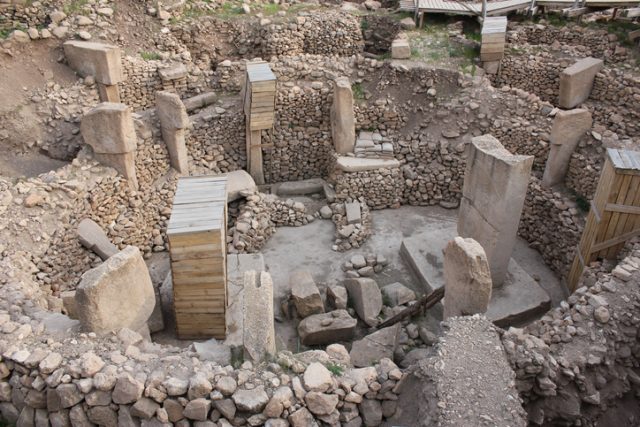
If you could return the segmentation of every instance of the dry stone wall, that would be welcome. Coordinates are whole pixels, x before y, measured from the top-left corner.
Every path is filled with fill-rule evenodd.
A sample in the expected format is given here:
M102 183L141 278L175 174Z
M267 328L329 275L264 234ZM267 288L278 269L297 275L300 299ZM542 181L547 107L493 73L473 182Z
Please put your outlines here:
M633 139L638 143L640 131L640 77L614 69L606 69L596 75L590 99L585 103L594 116L594 122L602 124L609 130L629 139Z
M618 403L628 393L637 395L640 385L640 378L637 373L639 350L638 335L640 320L635 314L640 306L640 296L637 285L640 280L640 247L636 244L624 259L610 273L600 270L588 271L578 289L565 301L537 321L522 329L510 328L501 338L512 367L516 373L516 386L524 402L531 424L592 425L610 425L632 423L621 412L617 411L618 421L607 421L606 415L614 415Z

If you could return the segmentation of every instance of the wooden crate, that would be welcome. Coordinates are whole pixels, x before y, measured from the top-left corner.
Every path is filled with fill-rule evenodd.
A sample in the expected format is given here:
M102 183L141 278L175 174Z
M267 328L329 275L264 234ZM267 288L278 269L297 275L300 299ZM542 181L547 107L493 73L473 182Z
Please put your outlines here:
M504 54L504 49L506 37L507 17L486 17L483 23L481 34L481 45L480 56L482 62L502 60Z
M269 66L268 63L261 61L247 64L244 94L244 109L249 130L253 131L273 128L275 109L276 83L276 78Z
M576 286L585 267L591 262L597 259L615 259L627 240L640 235L640 152L617 149L608 149L606 158L592 202L585 226L568 278L568 284L571 291L575 290Z
M169 242L177 334L180 339L204 339L213 337L217 339L225 339L227 298L226 283L226 236L227 214L227 184L226 177L184 177L179 179L167 232Z

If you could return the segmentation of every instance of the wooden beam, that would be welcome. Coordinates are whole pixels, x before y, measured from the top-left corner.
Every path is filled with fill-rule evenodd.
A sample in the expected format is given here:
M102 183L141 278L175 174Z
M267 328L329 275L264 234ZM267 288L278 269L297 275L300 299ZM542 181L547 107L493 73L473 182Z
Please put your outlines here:
M415 315L423 309L426 310L438 303L444 296L445 292L444 285L428 294L426 294L420 298L417 302L396 315L386 320L377 326L377 329L385 328L394 324L409 316Z
M585 7L581 8L566 8L562 10L562 15L566 17L576 17L584 14L588 12L589 9Z
M627 241L637 236L640 236L640 229L637 229L619 236L597 244L593 245L591 249L593 253L603 250Z
M612 203L608 203L605 207L605 211L615 212L636 215L640 215L640 207L636 206L632 206Z

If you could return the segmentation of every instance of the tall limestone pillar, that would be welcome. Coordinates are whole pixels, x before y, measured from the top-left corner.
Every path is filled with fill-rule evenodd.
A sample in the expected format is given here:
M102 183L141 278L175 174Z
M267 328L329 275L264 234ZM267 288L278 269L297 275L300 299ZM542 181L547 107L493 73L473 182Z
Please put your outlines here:
M180 98L177 94L165 91L160 91L156 93L156 110L160 121L160 125L163 139L167 147L169 154L171 166L180 173L188 175L189 171L187 151L185 139L185 132L189 125L189 120L186 109Z
M135 152L137 145L137 141L131 109L124 104L103 102L84 115L81 124L81 131L84 141L93 148L95 159L103 164L114 168L127 179L134 189L138 189L138 184L135 166Z
M464 238L471 238L477 241L485 250L489 263L494 288L501 286L505 279L510 258L516 241L517 231L528 186L534 156L511 155L494 136L489 135L474 137L469 147L462 196L458 220L458 234Z
M335 79L333 104L331 110L331 119L332 135L335 151L339 154L353 153L356 139L355 132L355 120L353 106L353 93L349 79L345 77Z

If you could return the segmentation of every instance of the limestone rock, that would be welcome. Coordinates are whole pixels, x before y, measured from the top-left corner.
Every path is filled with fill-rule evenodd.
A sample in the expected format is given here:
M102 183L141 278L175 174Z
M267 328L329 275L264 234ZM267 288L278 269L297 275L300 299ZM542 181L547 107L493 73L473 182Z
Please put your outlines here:
M326 313L313 315L305 318L298 324L298 333L303 344L306 345L324 345L340 341L352 340L358 320L352 318L346 310L342 309Z
M398 282L396 282L391 284L383 286L381 289L383 295L393 307L400 305L406 304L412 301L416 300L415 292Z
M96 253L103 261L114 255L118 252L118 248L111 242L100 226L91 219L85 218L80 223L77 230L80 243L88 249Z
M303 377L305 388L310 391L326 392L333 384L332 376L328 369L321 363L315 362L309 365L306 369Z
M382 329L366 336L362 339L354 342L350 354L352 364L357 367L366 367L374 364L384 358L393 359L398 343L398 337L400 326L401 325L398 324Z
M155 306L155 295L149 272L138 248L129 246L117 254L110 257L102 264L84 274L76 292L76 298L78 310L78 316L83 328L100 334L104 334L126 328L137 330L143 329Z
M324 312L324 307L320 293L311 275L308 271L296 271L290 274L289 282L292 298L299 316L302 318L315 314Z
M365 278L357 278L355 279L349 279L344 282L346 288L353 302L356 311L361 319L370 326L374 326L378 324L378 316L382 308L382 298L380 289L377 284L373 279Z

